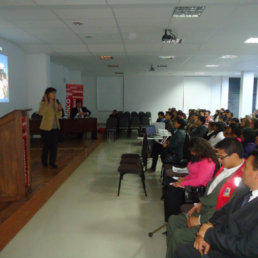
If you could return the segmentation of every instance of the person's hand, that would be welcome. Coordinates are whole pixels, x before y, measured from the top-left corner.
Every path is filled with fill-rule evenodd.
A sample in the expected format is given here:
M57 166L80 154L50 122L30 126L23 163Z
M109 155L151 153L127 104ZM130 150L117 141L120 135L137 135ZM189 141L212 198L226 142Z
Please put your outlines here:
M189 218L188 216L187 223L188 228L190 228L200 225L199 220L199 218L195 216L190 216Z
M84 112L79 112L79 115L82 116L84 115Z
M181 186L181 182L179 181L174 183L173 182L172 186L176 187L180 187L183 188L185 187Z
M200 201L199 203L191 208L188 212L188 214L187 212L188 217L193 216L191 215L195 212L200 213L202 204L201 203Z
M197 235L203 238L204 238L205 235L207 230L212 227L214 226L209 222L207 223L206 223L202 225L197 233Z
M199 251L199 253L203 256L204 253L205 255L208 254L208 253L210 249L210 244L207 243L202 237L198 236L195 239L194 244L194 248Z
M45 93L44 97L44 101L46 104L49 103L47 95Z
M179 179L178 177L178 182L182 182L184 179L184 177L180 177Z
M166 148L168 144L167 140L166 142L163 143L163 147Z
M59 102L58 107L58 111L62 111L63 108L61 104Z

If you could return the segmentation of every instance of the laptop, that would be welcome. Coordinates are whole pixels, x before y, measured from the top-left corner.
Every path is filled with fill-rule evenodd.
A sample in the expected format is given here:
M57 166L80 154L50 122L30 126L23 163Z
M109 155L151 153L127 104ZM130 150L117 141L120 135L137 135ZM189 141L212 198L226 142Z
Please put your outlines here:
M154 125L150 125L152 126L147 126L145 129L147 136L148 137L153 137L157 135L156 133L156 129Z

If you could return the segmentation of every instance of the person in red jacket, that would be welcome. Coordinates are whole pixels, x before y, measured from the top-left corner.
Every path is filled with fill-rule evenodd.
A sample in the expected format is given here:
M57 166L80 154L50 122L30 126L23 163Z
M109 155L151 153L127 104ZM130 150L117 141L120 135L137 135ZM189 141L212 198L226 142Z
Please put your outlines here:
M243 148L241 143L235 138L226 138L215 145L217 152L219 161L223 167L215 176L213 180L207 185L205 193L203 197L200 197L200 202L194 205L192 209L186 214L173 215L169 217L167 229L167 258L175 257L175 250L178 245L187 243L193 241L201 225L208 222L213 215L215 211L219 209L228 202L230 198L241 181L242 169L245 165L245 161L243 158Z

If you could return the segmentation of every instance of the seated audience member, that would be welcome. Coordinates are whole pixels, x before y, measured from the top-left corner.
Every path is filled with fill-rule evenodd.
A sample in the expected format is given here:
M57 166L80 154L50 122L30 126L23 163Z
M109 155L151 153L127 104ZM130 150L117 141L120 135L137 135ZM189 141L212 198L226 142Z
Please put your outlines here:
M165 117L164 112L160 111L158 114L158 118L157 118L156 122L165 122Z
M219 142L225 138L224 135L225 124L221 122L216 122L214 128L215 133L209 140L209 144L210 142L211 146L214 146Z
M76 100L76 107L72 109L71 114L71 118L84 118L88 116L90 116L91 112L91 111L87 109L88 108L82 106L82 104L81 100Z
M206 140L200 137L192 137L189 143L189 148L191 155L191 159L187 166L188 171L188 175L185 177L179 178L177 182L172 183L164 187L164 199L165 217L165 221L167 221L170 215L175 215L180 213L180 207L184 201L184 187L186 186L197 187L206 186L212 178L214 174L215 170L219 168L219 165L215 150L214 150ZM171 179L170 182L175 180ZM170 180L164 180L168 182Z
M176 163L180 162L183 157L183 150L185 138L186 135L184 131L185 123L184 119L176 118L173 123L174 130L169 140L163 144L164 150L161 156L163 164L164 163Z
M216 110L215 114L213 116L213 120L214 122L218 122L219 120L220 110Z
M256 138L255 142L258 147L258 130L256 130Z
M225 137L229 138L234 137L241 142L242 142L241 137L240 139L241 133L241 129L239 124L236 124L232 123L234 124L229 124L229 125L226 129L224 135Z
M241 121L240 126L243 128L250 128L251 126L251 119L248 119L246 116L245 118L241 118L240 121Z
M199 116L195 124L197 126L191 131L190 136L193 137L202 137L204 138L207 133L208 130L206 126L205 128L204 122L205 124L205 117L203 116Z
M254 119L258 119L258 110L254 110L253 114L252 115L253 120Z
M258 257L258 192L258 150L256 149L249 157L243 170L243 184L241 184L235 192L230 201L213 215L206 223L202 225L198 232L194 242L178 246L175 255L178 258L198 258L202 257L217 258L231 258Z
M205 137L206 140L209 140L215 133L214 129L215 125L215 122L209 122L208 129L208 131Z
M189 118L187 124L185 128L186 133L190 134L193 129L195 126L196 122L198 118L198 116L196 112L191 112L193 113L189 114Z
M205 117L205 114L206 110L202 109L199 110L199 115Z
M171 133L172 133L174 128L173 129L172 115L173 117L172 113L167 111L165 117L165 129Z
M255 142L256 140L256 133L254 129L250 128L243 128L241 134L241 138L244 149L244 158L248 158L248 157L253 150L254 150L256 146Z
M239 119L237 118L232 118L231 120L230 118L229 124L239 124Z
M171 111L172 115L172 121L174 121L177 117L177 113L176 109L172 109L172 113Z
M117 112L117 110L113 110L111 115L108 117L113 118L114 118L118 119Z
M170 216L167 228L168 231L167 236L167 258L175 257L175 250L178 245L194 241L195 236L199 229L201 224L207 223L217 209L218 210L226 204L236 189L241 179L242 173L242 169L245 165L245 161L243 158L243 148L241 143L236 138L226 138L215 146L218 156L218 161L222 164L222 168L216 173L214 178L207 186L204 196L200 197L200 202L187 212L187 217L185 213Z
M205 120L206 120L204 125L208 128L209 123L212 122L213 122L213 120L210 116L210 112L211 111L207 110L205 112Z
M163 145L159 142L154 141L152 147L151 158L152 156L152 164L151 168L148 169L148 172L155 172L158 159L158 157L164 150L164 149ZM172 119L171 121L172 115L171 113L167 111L166 113L165 120L165 129L172 133L174 129L173 128Z
M258 128L258 119L253 119L252 122L251 127L255 130L257 130Z

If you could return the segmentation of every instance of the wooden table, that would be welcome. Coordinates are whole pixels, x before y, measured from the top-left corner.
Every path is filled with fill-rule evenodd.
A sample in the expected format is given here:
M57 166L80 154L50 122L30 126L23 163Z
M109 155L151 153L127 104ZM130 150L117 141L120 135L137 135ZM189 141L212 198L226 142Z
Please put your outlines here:
M60 131L61 137L64 137L66 133L67 134L74 133L78 133L91 132L92 134L92 139L97 139L97 119L95 118L85 118L83 119L60 119L60 127L61 127ZM40 134L40 124L41 120L34 120L30 119L30 134L32 135L36 134Z

